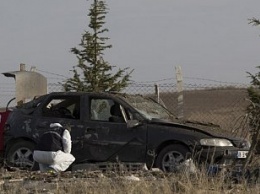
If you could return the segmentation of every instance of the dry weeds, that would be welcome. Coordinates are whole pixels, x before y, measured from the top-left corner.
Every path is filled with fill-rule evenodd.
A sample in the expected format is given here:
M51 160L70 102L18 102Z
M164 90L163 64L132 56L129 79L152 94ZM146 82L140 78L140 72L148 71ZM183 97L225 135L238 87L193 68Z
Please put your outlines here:
M127 193L131 194L140 193L151 193L155 194L170 193L191 193L195 194L210 193L260 193L260 183L248 183L245 179L241 178L239 181L225 177L223 173L213 177L208 175L202 171L196 174L181 173L177 174L171 174L158 171L116 172L108 172L94 171L90 172L82 171L70 172L70 171L57 174L43 173L36 171L25 171L19 170L12 172L2 168L1 170L0 187L0 193L12 194L17 193L21 194L48 193L71 193L75 194L94 193L100 194L107 193Z

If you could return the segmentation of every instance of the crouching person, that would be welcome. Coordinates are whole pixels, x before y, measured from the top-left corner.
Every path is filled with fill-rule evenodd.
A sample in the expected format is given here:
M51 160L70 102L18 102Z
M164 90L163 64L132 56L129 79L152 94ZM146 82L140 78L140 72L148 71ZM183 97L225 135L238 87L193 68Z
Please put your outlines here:
M33 155L33 159L37 162L39 163L40 171L44 172L53 170L56 172L64 171L73 163L75 159L73 155L69 152L71 152L71 144L70 127L68 127L64 128L61 124L57 123L54 123L50 124L50 131L44 133L41 137L34 151Z

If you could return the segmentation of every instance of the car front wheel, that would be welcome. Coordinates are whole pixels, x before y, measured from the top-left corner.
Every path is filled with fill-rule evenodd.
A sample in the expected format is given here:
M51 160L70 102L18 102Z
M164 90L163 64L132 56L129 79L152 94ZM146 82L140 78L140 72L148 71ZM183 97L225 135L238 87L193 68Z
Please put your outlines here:
M35 145L34 143L26 141L18 141L20 142L16 142L15 144L11 146L7 154L6 159L7 164L11 166L21 168L32 169L32 168L34 164L33 156L33 152Z
M171 145L167 146L160 151L156 160L156 166L165 172L177 172L179 169L181 164L190 156L190 152L189 149L182 145L175 144L177 145Z

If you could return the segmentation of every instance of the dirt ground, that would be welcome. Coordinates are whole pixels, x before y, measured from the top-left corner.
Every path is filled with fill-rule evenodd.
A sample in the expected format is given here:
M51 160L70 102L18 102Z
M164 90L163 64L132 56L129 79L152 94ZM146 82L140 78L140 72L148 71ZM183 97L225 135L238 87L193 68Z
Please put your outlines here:
M59 193L103 193L161 193L231 193L260 193L260 180L256 183L251 183L245 182L243 177L240 181L235 181L232 179L225 179L223 174L216 176L206 176L202 171L197 174L188 174L185 172L177 174L164 173L158 170L148 171L105 171L77 171L71 172L71 171L54 174L55 173L45 173L37 171L29 171L14 169L1 168L0 187L0 193L12 194L15 193L23 194L46 193L50 194Z
M9 170L2 168L1 170L2 178L0 178L0 193L44 193L111 193L119 193L128 193L124 191L125 187L134 182L140 181L144 182L157 181L162 182L162 180L166 178L166 175L160 171L138 171L132 172L120 171L107 171L105 172L97 170L95 171L86 171L82 170L76 171L71 171L56 173L45 173L38 171L28 171L15 169Z

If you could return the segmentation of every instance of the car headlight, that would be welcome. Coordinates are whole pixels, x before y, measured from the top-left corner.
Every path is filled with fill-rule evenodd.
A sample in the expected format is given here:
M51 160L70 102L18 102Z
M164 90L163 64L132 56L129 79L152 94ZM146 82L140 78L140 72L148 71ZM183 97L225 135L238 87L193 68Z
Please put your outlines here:
M233 145L230 141L226 139L215 138L211 138L209 139L202 139L200 140L200 144L204 146L209 146L222 147L229 146L233 146Z

